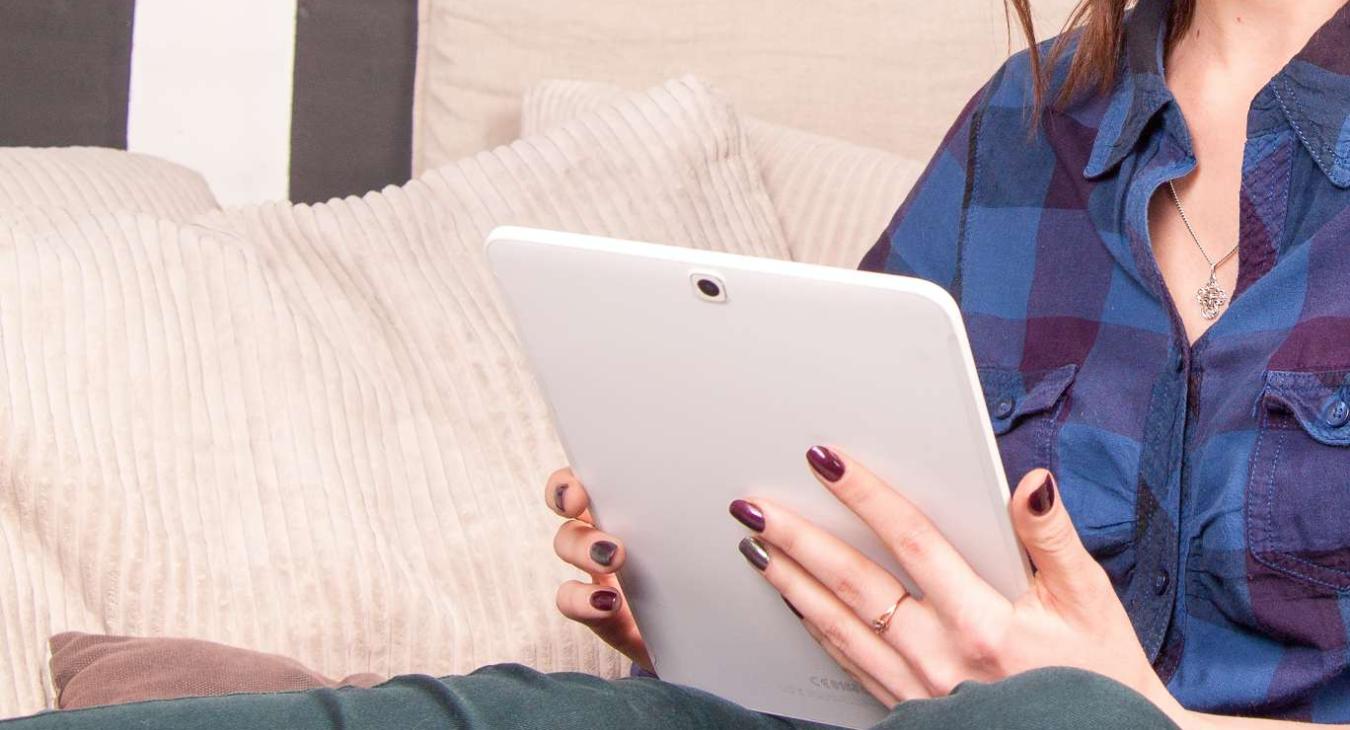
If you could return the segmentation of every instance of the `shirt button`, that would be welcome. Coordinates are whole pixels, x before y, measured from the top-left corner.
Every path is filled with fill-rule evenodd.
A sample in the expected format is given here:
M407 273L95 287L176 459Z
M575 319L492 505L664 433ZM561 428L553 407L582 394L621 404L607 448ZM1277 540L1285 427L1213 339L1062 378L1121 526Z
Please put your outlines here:
M999 400L995 405L995 416L999 418L1005 418L1012 414L1014 407L1014 402L1012 398L1004 397Z
M1166 569L1159 569L1155 575L1153 581L1153 589L1155 594L1160 596L1167 592L1170 582L1170 575Z
M1326 405L1324 411L1324 417L1327 425L1333 428L1338 428L1350 421L1350 404L1347 404L1345 400L1334 397Z

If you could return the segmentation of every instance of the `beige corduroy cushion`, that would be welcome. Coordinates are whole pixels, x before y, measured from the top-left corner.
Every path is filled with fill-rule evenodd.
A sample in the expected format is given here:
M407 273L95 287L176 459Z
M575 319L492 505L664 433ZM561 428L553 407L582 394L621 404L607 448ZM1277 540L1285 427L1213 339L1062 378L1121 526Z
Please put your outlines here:
M759 164L767 192L774 203L794 260L853 268L876 241L923 170L924 164L880 150L749 118L745 122L753 156ZM593 109L611 102L625 93L616 86L594 82L555 80L535 84L524 97L521 124L525 134L537 134Z
M94 147L41 148L0 147L0 219L19 217L33 209L145 213L171 220L185 221L196 215L219 208L204 178L194 171L152 156Z
M787 250L731 107L692 79L633 95L550 131L427 173L406 185L315 206L271 204L213 213L188 226L140 214L100 214L0 230L0 449L0 661L0 716L31 712L52 703L45 646L49 636L66 630L200 638L289 656L324 675L465 672L487 662L519 661L544 670L578 670L613 676L627 669L620 657L554 610L555 587L578 574L552 557L551 538L560 521L543 506L544 478L564 461L542 400L515 343L482 253L483 237L494 224L532 224L784 258Z

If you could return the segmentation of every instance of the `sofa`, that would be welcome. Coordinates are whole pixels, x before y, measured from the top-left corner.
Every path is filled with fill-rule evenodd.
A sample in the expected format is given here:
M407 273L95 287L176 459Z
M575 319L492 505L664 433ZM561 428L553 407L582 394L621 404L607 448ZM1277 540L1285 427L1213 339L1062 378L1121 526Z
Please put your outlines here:
M481 241L495 224L529 225L840 266L855 266L915 181L946 123L976 86L952 77L986 75L1006 46L946 74L883 69L880 95L855 69L885 67L895 26L856 23L880 44L862 50L802 21L784 26L785 43L807 49L796 57L746 42L746 29L779 7L769 2L679 4L702 53L614 67L583 51L603 36L637 59L654 32L677 33L673 4L642 0L605 19L553 18L574 3L540 4L526 0L422 0L413 180L362 195L306 206L277 201L221 208L200 174L162 159L98 148L0 148L0 522L0 718L59 706L48 641L62 632L194 637L284 655L327 675L464 672L493 661L619 677L628 663L552 607L555 587L576 574L550 556L556 520L542 504L543 478L565 459L482 256ZM971 25L972 7L894 11L881 2L842 3L872 20L922 16L912 34L949 32L945 11ZM837 109L799 108L783 90L793 83L817 95L839 92ZM538 34L559 27L568 52L540 51ZM933 110L910 114L909 96L931 95ZM640 86L687 67L701 72ZM812 75L782 65L821 63ZM545 80L553 73L601 81Z

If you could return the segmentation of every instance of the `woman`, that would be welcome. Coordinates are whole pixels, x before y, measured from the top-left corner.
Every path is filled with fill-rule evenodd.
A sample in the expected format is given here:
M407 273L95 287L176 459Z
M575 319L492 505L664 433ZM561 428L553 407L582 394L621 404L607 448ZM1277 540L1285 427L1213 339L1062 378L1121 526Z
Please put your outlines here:
M1017 55L971 100L863 268L927 278L948 288L963 309L1008 474L1023 475L1009 509L1038 571L1032 591L1011 604L981 582L918 512L837 447L819 446L805 456L821 484L876 529L926 595L914 599L894 577L797 514L749 495L729 508L750 534L740 546L751 568L778 589L810 633L874 696L895 708L884 728L1293 728L1307 722L1350 722L1350 236L1350 9L1337 0L1144 0L1125 18L1124 0L1085 0L1073 22L1082 27L1047 51ZM519 667L493 667L458 679L398 678L376 690L216 698L45 715L14 723L68 727L286 726L781 727L809 725L752 713L702 693L647 679L608 682L579 675L540 675ZM567 521L554 541L560 557L594 577L560 587L557 606L646 668L651 663L612 574L625 562L622 541L591 526L585 488L564 468L550 478L545 499ZM1030 37L1030 0L1011 0Z
M754 534L741 548L801 615L804 625L871 693L886 703L943 695L962 680L996 680L1041 666L1072 665L1110 677L1141 693L1182 727L1264 727L1268 724L1184 711L1350 722L1350 192L1350 11L1340 0L1143 0L1122 24L1120 2L1090 0L1080 7L1081 38L1041 75L1038 53L1015 57L971 101L863 268L922 277L945 286L961 304L989 402L1007 473L1023 477L1010 509L1039 572L1033 592L1011 606L976 578L923 518L839 450L818 447L806 455L820 482L874 527L927 595L914 601L886 571L786 509L766 502L737 502L730 511ZM624 562L621 542L587 525L585 490L564 469L547 487L555 510L570 518L555 541L560 558L595 575L595 584L564 584L558 606L645 667L646 652L610 574ZM1027 1L1012 3L1029 30ZM879 636L868 628L876 618L890 623Z

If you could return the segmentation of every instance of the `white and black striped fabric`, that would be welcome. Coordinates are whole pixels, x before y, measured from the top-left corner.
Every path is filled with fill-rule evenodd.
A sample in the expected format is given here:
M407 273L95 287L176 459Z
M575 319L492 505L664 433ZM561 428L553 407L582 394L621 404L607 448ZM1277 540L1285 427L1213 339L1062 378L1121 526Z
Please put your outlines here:
M404 182L410 177L418 14L418 0L0 0L0 146L53 146L88 145L126 149L167 158L203 173L222 205L273 199L315 202Z

